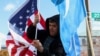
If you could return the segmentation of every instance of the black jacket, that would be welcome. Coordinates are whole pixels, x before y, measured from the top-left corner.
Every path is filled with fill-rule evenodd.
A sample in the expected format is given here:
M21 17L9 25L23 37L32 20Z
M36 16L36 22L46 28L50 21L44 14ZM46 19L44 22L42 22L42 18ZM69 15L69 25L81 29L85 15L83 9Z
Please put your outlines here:
M58 30L58 34L54 37L52 37L50 36L48 28L49 28L48 25L48 20L50 19L52 18L50 18L49 17L46 21L46 30L38 30L37 38L37 40L38 38L43 45L44 49L43 53L40 53L39 50L37 56L66 56L65 52L62 45L59 34L59 28ZM35 36L35 31L36 27L32 25L30 25L27 31L27 34L30 39L33 40ZM59 22L59 19L56 20ZM53 18L55 18L55 15L54 17L51 17ZM59 16L56 16L56 19L57 17ZM59 27L59 24L58 25Z

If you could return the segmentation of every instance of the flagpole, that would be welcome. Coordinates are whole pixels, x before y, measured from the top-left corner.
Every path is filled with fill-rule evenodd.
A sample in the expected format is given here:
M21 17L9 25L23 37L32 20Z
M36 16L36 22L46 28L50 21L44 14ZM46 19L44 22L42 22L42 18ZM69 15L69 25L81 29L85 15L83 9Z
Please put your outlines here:
M87 38L88 46L88 56L95 56L93 46L92 36L91 29L90 19L90 15L89 11L90 13L89 8L89 2L88 1L90 0L85 0L86 8L87 12L86 25Z
M40 23L40 16L39 11L35 16L37 17L34 17L38 19L36 20L39 20ZM36 28L35 35L35 39L37 39L37 34L38 28L37 30L37 25L36 23Z
M37 30L37 25L36 23L36 28L35 35L35 39L37 39L37 34L38 28ZM38 10L40 8L40 4L39 0L36 1L38 1L37 4ZM40 22L40 17L39 10L36 16L38 16Z
M36 40L37 38L37 24L36 26L35 37Z

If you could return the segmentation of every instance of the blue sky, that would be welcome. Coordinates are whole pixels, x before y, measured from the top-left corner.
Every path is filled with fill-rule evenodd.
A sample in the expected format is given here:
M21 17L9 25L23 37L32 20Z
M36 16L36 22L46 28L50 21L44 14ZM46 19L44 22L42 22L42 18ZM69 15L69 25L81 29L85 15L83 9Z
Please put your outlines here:
M0 5L1 3L0 8L1 8L0 11L0 19L1 17L0 22L0 32L4 34L6 34L8 32L8 28L7 23L8 20L11 16L17 9L19 6L23 4L23 0L0 0Z
M15 11L27 0L0 0L0 9L1 7L0 12L0 32L4 34L7 34L8 30L7 22L8 20ZM39 0L38 8L43 17L46 18L58 13L57 9L56 8L51 2L51 0ZM93 12L98 12L99 14L100 10L100 5L99 7L100 0L89 0L90 2L89 1L90 5L90 11ZM85 30L85 27L84 26L80 26L80 28L78 29L84 28ZM83 25L84 25L84 23L80 24ZM80 30L79 29L79 31L80 31Z
M0 32L4 34L7 34L8 30L7 22L8 20L15 11L16 13L16 10L27 0L0 0L0 9L1 7L0 12L0 19L1 17L0 22L0 27L1 25L0 30ZM43 15L45 19L46 18L55 14L57 14L57 11L55 7L51 2L50 0L42 0L44 1L40 0L39 0L38 4L38 8L40 12L42 15L42 17Z
M90 11L92 12L96 12L100 13L100 5L99 7L100 3L100 0L89 0L90 2L89 1L90 5Z

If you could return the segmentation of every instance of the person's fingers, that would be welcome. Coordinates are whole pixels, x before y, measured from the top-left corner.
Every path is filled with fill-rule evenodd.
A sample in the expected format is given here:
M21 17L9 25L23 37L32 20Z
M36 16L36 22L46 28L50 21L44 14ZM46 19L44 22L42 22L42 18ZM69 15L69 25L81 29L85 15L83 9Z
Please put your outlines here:
M40 20L40 15L38 14L36 15L35 16L35 21L37 24Z
M32 43L32 45L37 46L35 47L42 46L41 42L38 40L34 40Z
M38 51L39 50L41 53L43 51L43 47L40 41L38 40L34 40L32 43L32 45L36 47Z

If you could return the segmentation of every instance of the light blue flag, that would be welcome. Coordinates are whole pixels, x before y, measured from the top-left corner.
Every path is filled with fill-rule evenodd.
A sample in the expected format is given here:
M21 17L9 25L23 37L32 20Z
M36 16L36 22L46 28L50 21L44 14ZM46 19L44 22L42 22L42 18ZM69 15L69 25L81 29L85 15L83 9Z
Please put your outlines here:
M80 44L79 39L77 33L77 29L79 26L81 22L82 22L86 15L86 13L84 5L84 0L52 0L52 1L57 7L60 14L60 33L62 44L63 42L64 49L67 54L67 56L80 56Z

